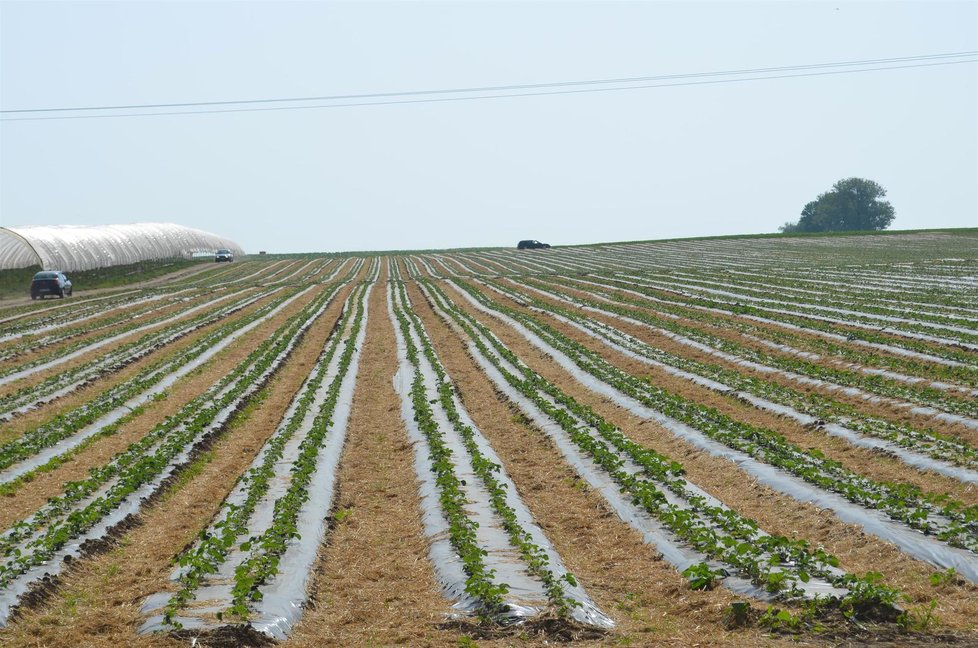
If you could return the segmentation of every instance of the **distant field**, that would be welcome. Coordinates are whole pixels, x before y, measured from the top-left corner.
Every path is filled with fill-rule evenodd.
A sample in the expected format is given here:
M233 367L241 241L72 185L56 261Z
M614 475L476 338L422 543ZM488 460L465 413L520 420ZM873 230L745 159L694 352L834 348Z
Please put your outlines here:
M117 646L352 645L499 646L572 642L584 645L972 645L978 643L978 230L839 237L743 237L611 244L527 251L501 250L252 258L232 263L141 270L166 278L135 290L88 292L77 282L74 298L0 305L0 624L3 646ZM117 272L103 286L127 285Z

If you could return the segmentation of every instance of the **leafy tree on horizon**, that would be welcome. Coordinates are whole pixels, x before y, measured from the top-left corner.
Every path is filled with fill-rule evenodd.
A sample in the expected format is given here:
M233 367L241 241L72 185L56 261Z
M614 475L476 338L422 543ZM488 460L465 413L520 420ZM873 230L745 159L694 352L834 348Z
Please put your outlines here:
M806 204L797 223L788 222L778 228L783 233L804 232L866 231L887 229L894 218L894 209L890 203L881 199L886 196L886 190L875 181L854 177L838 180L830 191L820 194L817 199Z

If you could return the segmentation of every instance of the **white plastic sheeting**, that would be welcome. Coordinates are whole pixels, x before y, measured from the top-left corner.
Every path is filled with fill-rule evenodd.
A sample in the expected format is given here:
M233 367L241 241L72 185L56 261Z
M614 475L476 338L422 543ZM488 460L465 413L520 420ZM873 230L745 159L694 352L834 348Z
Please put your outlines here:
M0 269L13 269L39 265L44 269L76 271L169 258L190 258L194 253L213 252L221 248L228 248L238 256L245 253L234 241L205 231L170 223L136 223L119 225L81 226L67 225L0 228Z

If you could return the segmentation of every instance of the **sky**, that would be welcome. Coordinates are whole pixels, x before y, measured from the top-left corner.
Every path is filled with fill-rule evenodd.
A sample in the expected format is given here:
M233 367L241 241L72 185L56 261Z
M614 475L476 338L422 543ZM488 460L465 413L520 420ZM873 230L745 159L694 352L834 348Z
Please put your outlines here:
M544 96L246 112L7 121L0 122L0 226L173 222L228 236L251 253L509 246L526 237L563 244L770 232L798 217L803 206L842 177L859 176L881 183L896 211L892 229L978 226L978 62L850 74ZM0 110L240 100L393 92L694 73L813 64L978 50L978 2L555 2L188 2L0 1Z

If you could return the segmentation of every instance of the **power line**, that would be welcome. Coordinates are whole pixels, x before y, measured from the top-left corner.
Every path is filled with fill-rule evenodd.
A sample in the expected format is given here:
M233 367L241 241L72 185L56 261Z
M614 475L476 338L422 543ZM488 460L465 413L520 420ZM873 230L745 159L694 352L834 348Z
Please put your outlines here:
M524 90L586 85L645 82L712 76L721 76L790 71L807 69L895 63L977 56L978 51L972 51L879 59L854 60L841 62L706 72L651 76L615 78L575 81L512 85L504 85L364 94L355 94L282 98L170 103L140 104L104 106L40 108L30 109L0 110L0 114L52 112L193 107L291 102L386 98L407 96Z
M653 88L721 84L805 77L829 76L891 70L932 67L978 62L978 51L804 65L639 77L614 78L591 80L395 92L270 99L83 107L68 107L33 109L0 110L0 114L84 111L99 111L170 108L199 108L211 106L244 105L322 101L340 101L382 99L389 100L289 106L254 107L109 114L68 115L31 117L3 117L0 121L25 121L180 115L337 108L401 104L432 103L489 99L609 92ZM619 85L612 87L579 87L639 82L639 85ZM446 94L463 94L468 96L436 97ZM771 74L771 72L797 71L792 74ZM649 81L679 81L662 83L645 83ZM760 76L741 76L746 74L764 74ZM732 76L733 78L702 78ZM524 90L542 90L528 93ZM503 94L476 94L489 92Z

